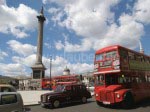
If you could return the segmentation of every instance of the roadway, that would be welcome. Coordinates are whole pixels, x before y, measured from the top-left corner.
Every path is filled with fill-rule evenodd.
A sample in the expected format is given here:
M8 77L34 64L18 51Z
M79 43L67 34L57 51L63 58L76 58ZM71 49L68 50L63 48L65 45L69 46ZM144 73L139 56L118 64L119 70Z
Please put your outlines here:
M65 105L62 107L55 109L43 108L39 105L29 106L27 107L31 108L31 112L51 112L49 111L56 112L149 112L150 110L150 100L146 100L141 102L142 103L136 104L136 105L133 109L129 109L129 110L122 109L119 107L110 108L102 107L98 106L95 101L94 98L92 98L87 101L89 102L85 104L77 103L66 105Z

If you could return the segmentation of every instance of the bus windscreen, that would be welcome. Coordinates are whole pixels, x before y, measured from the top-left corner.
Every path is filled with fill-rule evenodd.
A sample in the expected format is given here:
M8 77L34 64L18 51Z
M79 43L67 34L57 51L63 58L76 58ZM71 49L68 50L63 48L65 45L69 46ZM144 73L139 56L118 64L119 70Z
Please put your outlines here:
M99 61L104 59L104 54L97 54L95 57L96 61Z
M105 53L97 54L96 53L95 60L98 61L99 61L107 59L115 58L117 55L117 51L116 50L114 51L110 51Z
M95 78L95 85L97 86L101 86L105 84L104 77L104 75L100 74L102 75L96 75Z

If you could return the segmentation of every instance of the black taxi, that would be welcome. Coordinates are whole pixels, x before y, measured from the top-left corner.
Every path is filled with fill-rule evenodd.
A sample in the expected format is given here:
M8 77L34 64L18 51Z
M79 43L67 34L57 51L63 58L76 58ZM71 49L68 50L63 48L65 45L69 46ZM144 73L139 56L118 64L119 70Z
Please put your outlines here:
M56 89L55 88L54 92L52 92L44 94L41 95L41 102L40 102L43 108L44 107L50 107L57 108L61 106L59 105L66 103L79 102L86 103L88 98L91 98L91 93L89 92L84 84L72 84L68 85L58 85Z

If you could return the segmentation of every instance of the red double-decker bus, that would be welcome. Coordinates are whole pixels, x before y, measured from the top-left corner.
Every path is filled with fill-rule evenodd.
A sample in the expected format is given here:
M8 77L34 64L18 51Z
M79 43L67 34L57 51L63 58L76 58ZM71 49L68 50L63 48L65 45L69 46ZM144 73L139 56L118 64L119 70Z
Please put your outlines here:
M150 98L150 57L141 53L134 51L118 45L116 45L112 46L106 47L96 51L95 55L94 66L95 87L95 98L98 105L108 105L121 104L123 107L128 108L132 107L133 104L142 100L146 98Z
M80 78L79 75L64 75L60 76L56 76L51 78L51 81L50 78L43 78L42 81L42 89L51 89L49 88L55 89L57 85L61 85L70 84L79 83L80 82Z

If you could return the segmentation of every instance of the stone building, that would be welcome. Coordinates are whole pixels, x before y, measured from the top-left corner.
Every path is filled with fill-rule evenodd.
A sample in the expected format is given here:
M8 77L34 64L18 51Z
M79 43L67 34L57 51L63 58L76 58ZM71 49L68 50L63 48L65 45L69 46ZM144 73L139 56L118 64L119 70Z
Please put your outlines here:
M67 68L67 65L63 72L63 75L70 75L70 70L71 69Z
M9 84L13 86L17 89L19 88L19 80L17 78L7 77L9 76L4 76L0 75L0 84Z

